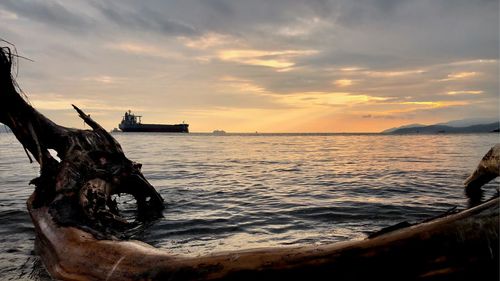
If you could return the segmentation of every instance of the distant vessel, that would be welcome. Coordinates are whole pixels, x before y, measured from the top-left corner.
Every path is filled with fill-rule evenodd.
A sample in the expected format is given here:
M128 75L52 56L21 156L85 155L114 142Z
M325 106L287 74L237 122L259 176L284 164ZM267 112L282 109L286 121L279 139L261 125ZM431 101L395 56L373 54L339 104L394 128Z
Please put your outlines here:
M223 135L227 133L223 130L214 130L213 133L215 135Z
M126 132L162 132L183 133L187 133L190 131L188 130L189 124L184 123L180 124L167 125L165 124L141 124L141 116L134 115L130 110L125 113L121 122L118 126L121 131Z

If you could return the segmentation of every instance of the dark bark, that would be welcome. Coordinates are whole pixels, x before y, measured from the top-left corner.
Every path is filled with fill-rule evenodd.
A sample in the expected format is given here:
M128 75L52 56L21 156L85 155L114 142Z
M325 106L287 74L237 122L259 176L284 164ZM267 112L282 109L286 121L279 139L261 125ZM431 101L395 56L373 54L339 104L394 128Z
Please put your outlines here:
M119 241L97 240L84 231L70 227L58 228L45 208L31 209L28 201L28 207L38 234L37 249L47 269L53 277L62 280L201 280L406 280L498 280L499 266L499 202L497 198L472 209L428 222L382 234L374 238L317 246L263 248L219 253L198 257L186 257L169 254L168 251L161 251L139 241Z
M95 234L108 237L112 234L119 234L115 231L128 223L120 216L116 204L111 198L112 194L127 193L133 195L137 201L139 219L144 219L160 216L163 208L163 199L141 173L141 164L133 162L126 158L119 143L103 128L77 107L72 105L79 115L93 130L79 130L59 126L44 116L25 101L16 88L11 72L13 56L9 48L2 48L0 55L0 121L9 127L19 141L40 165L40 176L30 182L36 186L37 196L34 207L48 206L53 217L60 225L71 225L93 229ZM49 148L55 150L61 161L54 159L49 152Z

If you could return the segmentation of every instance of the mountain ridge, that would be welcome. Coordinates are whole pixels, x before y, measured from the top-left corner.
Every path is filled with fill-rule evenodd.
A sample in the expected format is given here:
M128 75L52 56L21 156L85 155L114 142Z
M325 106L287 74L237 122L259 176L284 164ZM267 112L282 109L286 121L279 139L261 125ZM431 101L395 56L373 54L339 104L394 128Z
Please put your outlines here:
M481 133L498 132L500 125L500 121L487 124L478 124L469 126L457 127L437 124L433 125L414 127L396 129L389 134L429 134L452 133Z
M384 131L379 132L383 134L388 134L392 133L396 131L403 132L411 131L410 128L416 128L416 130L421 130L422 128L434 126L446 126L439 129L446 131L447 127L452 127L451 131L457 131L453 128L463 128L476 125L483 125L496 123L500 121L498 117L476 117L474 118L468 118L458 119L442 122L431 124L420 124L418 123L408 124L383 130Z

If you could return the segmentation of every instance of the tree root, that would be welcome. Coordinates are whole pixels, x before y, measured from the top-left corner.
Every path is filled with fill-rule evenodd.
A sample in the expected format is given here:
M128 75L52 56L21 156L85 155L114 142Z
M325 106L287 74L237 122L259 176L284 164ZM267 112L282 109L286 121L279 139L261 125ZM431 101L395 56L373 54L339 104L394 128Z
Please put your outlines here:
M32 180L38 195L33 207L47 206L54 219L62 225L71 225L91 228L105 237L112 237L115 230L127 225L127 221L120 216L116 203L111 198L112 194L126 193L131 194L137 201L139 219L157 218L163 209L163 198L144 177L141 172L141 165L126 158L120 145L108 132L75 105L72 105L79 115L93 130L81 130L68 128L57 125L44 116L25 101L19 93L11 73L12 61L14 56L9 47L3 47L0 52L0 117L0 121L9 127L23 146L40 165L40 176ZM49 148L55 150L61 161L54 159L49 152Z

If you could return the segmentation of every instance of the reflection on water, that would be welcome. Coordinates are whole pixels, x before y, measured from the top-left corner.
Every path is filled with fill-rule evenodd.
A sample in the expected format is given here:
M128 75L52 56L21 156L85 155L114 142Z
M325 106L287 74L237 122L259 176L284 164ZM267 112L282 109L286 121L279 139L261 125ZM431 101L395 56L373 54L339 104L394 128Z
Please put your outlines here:
M495 182L496 186L494 191L494 195L491 195L492 191L493 190L488 190L487 194L484 189L474 188L466 188L465 190L465 194L468 200L468 208L471 208L480 204L493 196L497 196L496 197L500 196L500 192L499 188L498 181Z
M363 239L366 234L403 221L416 222L441 214L455 206L461 209L477 202L477 198L489 198L496 192L497 180L484 188L484 194L468 199L461 184L490 147L498 141L498 134L467 135L384 136L380 135L223 135L118 134L114 135L122 145L130 159L143 163L143 173L165 198L164 218L141 230L135 237L165 249L174 254L200 255L215 251L257 247L328 243L350 239ZM0 134L0 257L0 280L9 280L46 278L38 269L34 253L34 231L25 207L25 201L33 189L26 184L39 173L37 165L29 163L20 145L11 134Z
M467 196L468 200L468 207L470 208L479 205L483 200L484 202L484 193L483 189L473 188L466 188L465 191L465 195Z

